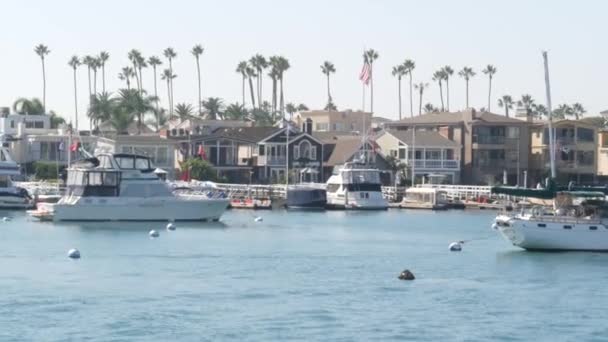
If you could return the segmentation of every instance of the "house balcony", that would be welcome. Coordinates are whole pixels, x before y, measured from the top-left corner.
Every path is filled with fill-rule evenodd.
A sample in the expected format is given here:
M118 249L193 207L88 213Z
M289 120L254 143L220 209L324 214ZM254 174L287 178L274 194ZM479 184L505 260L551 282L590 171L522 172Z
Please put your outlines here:
M460 160L446 160L442 159L440 160L430 159L424 160L416 159L414 165L416 169L435 170L452 170L452 171L460 169ZM406 159L405 161L407 164L408 162Z
M258 156L257 159L257 165L262 166L268 165L269 166L284 166L286 163L286 156L271 156L265 155L267 156Z
M473 143L482 144L487 144L500 145L505 144L506 139L505 136L501 136L481 135L473 135Z

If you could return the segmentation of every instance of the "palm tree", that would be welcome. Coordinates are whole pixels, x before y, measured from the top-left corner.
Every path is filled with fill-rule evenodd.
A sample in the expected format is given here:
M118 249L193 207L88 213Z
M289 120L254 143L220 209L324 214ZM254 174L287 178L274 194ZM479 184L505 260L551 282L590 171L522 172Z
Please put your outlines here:
M508 119L509 115L509 110L513 108L514 102L511 96L509 95L503 95L502 98L498 98L498 106L505 109L505 115Z
M50 51L47 46L43 45L44 44L40 44L36 46L35 46L34 50L37 55L41 58L42 69L43 87L43 97L42 101L43 109L44 111L46 108L46 82L45 61L45 56L49 54L51 52Z
M138 120L138 133L141 133L141 127L143 123L143 117L145 113L152 112L154 111L154 107L153 103L155 99L153 97L145 95L145 91L140 91L133 89L129 90L125 89L121 89L119 92L119 101L120 105L126 108L131 113L137 116Z
M330 110L334 107L329 106L330 103L333 104L332 98L330 90L330 77L331 73L335 73L336 71L334 64L328 61L325 61L321 66L322 73L327 76L327 88L328 102L328 106Z
M91 121L95 126L98 131L99 127L99 123L109 121L111 117L113 108L116 103L116 99L112 98L111 93L103 92L94 96L89 107L87 115Z
M228 105L224 113L224 116L226 120L233 120L242 121L246 119L248 115L248 112L244 105L238 103L235 103Z
M440 69L434 73L432 79L438 83L440 90L441 110L442 111L446 110L445 109L444 104L442 83L447 77L444 70Z
M198 83L198 101L199 115L203 114L202 113L202 105L201 82L200 61L200 57L203 53L204 52L204 48L200 45L196 45L192 48L191 52L194 57L195 57L197 69Z
M249 84L252 107L254 109L256 108L254 91L253 84L253 78L257 76L256 75L255 69L248 65L246 69L245 68L245 72L247 76Z
M297 110L300 111L308 111L309 109L305 104L301 103L297 106Z
M117 134L123 134L127 133L127 130L130 124L134 121L135 113L128 111L124 106L118 105L113 108L109 121L110 125L115 129Z
M93 93L91 79L91 70L95 63L96 63L95 58L89 55L86 55L82 60L82 64L83 64L87 66L88 78L89 100L89 104L90 102L90 98L92 97Z
M171 73L171 75L174 75L172 65L172 61L177 57L177 53L170 46L163 51L164 56L168 59L169 65L169 69ZM173 81L173 76L170 80L169 78L170 86L170 92L171 104L173 104L173 96L174 92ZM173 108L171 106L170 110L170 114L174 113L173 112Z
M298 108L292 103L287 103L286 106L286 111L289 115L289 120L291 120L293 119L293 115L298 111Z
M404 61L403 65L405 72L405 73L409 75L409 84L410 104L410 112L412 118L413 116L413 90L412 77L412 73L415 68L415 62L412 60L408 59Z
M133 49L128 52L128 58L132 64L132 67L136 81L137 89L141 91L142 88L138 73L138 62L142 57L142 53L135 49Z
M170 117L167 113L166 109L162 108L157 108L159 109L154 109L153 113L154 119L147 119L146 124L150 125L154 125L156 128L157 133L161 127L165 126L172 117Z
M575 117L575 120L579 120L586 112L586 111L582 105L583 104L578 103L574 103L572 106L572 112Z
M546 107L544 105L540 104L534 104L532 108L532 113L533 117L540 119L544 118L542 117L544 116L548 116L548 112Z
M242 102L243 106L246 104L245 99L245 87L247 76L247 69L248 65L246 61L241 61L237 66L236 72L240 74L242 78Z
M517 103L518 106L524 108L528 114L532 113L532 110L535 104L535 102L532 97L532 96L528 94L524 94L521 98Z
M370 68L370 109L373 114L373 98L374 100L373 94L374 96L373 87L374 86L373 79L373 65L375 61L379 58L379 56L378 52L372 49L369 49L364 52L364 60L369 64Z
M468 67L464 67L458 74L460 77L464 78L466 85L466 108L469 108L469 80L476 75L472 68Z
M173 106L173 99L171 90L172 90L171 84L173 79L177 77L177 75L173 74L171 70L169 69L165 69L161 75L161 80L165 80L167 83L167 89L169 106L169 110L170 116L172 116L174 107Z
M270 72L268 74L272 81L272 104L271 106L274 113L277 109L277 85L279 77L279 56L273 56L269 58L269 64L271 68Z
M260 55L261 54L257 54L250 58L250 64L256 71L256 80L257 98L258 104L262 103L262 98L263 70L268 67L268 63L264 56Z
M428 83L420 82L420 83L415 85L414 87L419 91L420 100L419 101L419 115L423 114L422 113L422 103L424 90L428 87Z
M75 55L69 60L68 64L73 70L74 93L75 109L75 113L74 117L75 127L76 131L78 131L78 111L77 90L77 70L78 68L81 64L79 57Z
M552 116L555 119L565 119L565 118L573 115L573 108L566 104L561 104L553 111Z
M178 103L175 107L175 115L180 118L180 122L182 122L187 119L192 117L194 113L194 109L193 109L192 105L184 103Z
M101 65L101 64L98 58L94 57L93 58L91 62L91 68L93 72L93 96L97 95L97 73L98 69Z
M288 70L290 67L289 61L285 57L280 56L278 59L277 69L279 82L280 82L280 112L284 114L284 91L283 84L284 76L284 72Z
M435 113L439 110L430 103L426 103L423 108L426 114L427 113Z
M487 65L485 69L481 70L484 74L488 75L489 82L488 95L488 112L491 112L491 99L492 83L493 75L497 72L497 68L492 65Z
M98 60L99 60L102 72L102 92L106 92L105 75L105 65L108 60L110 56L108 52L104 51L101 51L99 55Z
M446 104L447 104L446 108L449 113L450 104L449 87L449 78L454 74L454 70L449 66L444 66L442 70L444 74L445 78L446 86Z
M208 118L212 120L224 119L223 118L223 108L224 110L223 102L224 101L219 98L215 97L210 97L205 101L203 101L203 107L206 109Z
M132 68L128 66L127 67L123 67L121 72L118 76L120 80L122 80L126 81L126 85L129 90L131 89L130 83L130 79L133 75L134 72Z
M159 113L159 99L157 89L157 66L158 66L162 65L162 61L156 56L152 56L148 58L148 64L153 68L154 80L154 95L156 98L156 113ZM157 124L160 123L159 122L158 117L157 120ZM157 125L157 131L159 127L158 125Z
M402 77L406 74L406 70L403 64L399 64L401 65L394 66L392 69L392 75L396 77L397 77L398 83L398 106L399 120L403 119L402 118L402 98L401 83Z
M45 111L43 104L39 99L35 98L30 99L24 98L18 98L13 104L13 109L15 113L22 115L43 115Z

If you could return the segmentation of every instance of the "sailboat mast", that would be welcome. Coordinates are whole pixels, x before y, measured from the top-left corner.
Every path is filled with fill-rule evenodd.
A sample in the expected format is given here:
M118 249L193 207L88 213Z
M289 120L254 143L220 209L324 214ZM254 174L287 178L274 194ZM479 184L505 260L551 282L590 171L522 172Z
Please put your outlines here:
M555 139L552 124L552 116L551 95L549 73L548 60L548 56L546 51L542 52L544 63L545 79L546 95L548 118L549 144L550 152L550 156L551 176L554 180L556 178L555 155Z

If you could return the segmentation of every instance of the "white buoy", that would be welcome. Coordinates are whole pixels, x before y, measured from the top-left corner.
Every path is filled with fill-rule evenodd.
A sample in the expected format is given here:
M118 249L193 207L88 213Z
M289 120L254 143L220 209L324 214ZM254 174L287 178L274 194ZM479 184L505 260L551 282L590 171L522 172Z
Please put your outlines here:
M452 242L451 244L450 242L449 249L450 251L454 251L458 252L462 250L462 246L461 242Z
M80 257L80 253L78 249L70 249L68 252L68 257L74 259L79 259Z
M11 218L9 217L4 217L3 216L2 221L6 222L11 220Z
M166 227L166 229L170 231L174 231L176 230L176 226L172 223L168 223Z
M149 236L153 238L159 237L159 235L158 231L154 230L152 230L149 232Z
M263 218L259 216L255 217L254 221L257 222L262 222L263 220Z

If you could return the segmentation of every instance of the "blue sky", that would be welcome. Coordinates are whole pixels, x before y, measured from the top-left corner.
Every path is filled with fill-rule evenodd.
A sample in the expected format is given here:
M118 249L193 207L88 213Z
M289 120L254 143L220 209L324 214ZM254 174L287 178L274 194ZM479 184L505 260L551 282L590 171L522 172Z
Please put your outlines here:
M340 109L361 107L361 85L357 79L361 64L361 52L365 47L376 49L381 54L374 67L375 97L374 113L393 119L397 117L397 83L390 73L392 66L408 58L415 60L414 81L431 83L422 101L439 105L439 90L431 79L432 72L447 63L457 70L466 65L473 67L477 74L471 82L471 105L478 108L487 106L487 78L480 72L486 64L494 64L498 69L493 86L492 111L502 112L496 105L497 98L506 93L518 98L528 92L539 102L545 103L541 51L549 50L554 104L580 102L594 115L607 108L605 83L608 48L605 42L607 3L602 1L452 1L367 1L363 0L337 1L239 1L133 0L77 1L73 0L33 1L21 0L0 3L3 31L0 35L0 106L10 106L17 97L41 97L40 61L33 51L35 44L45 43L52 51L47 58L47 107L69 118L74 117L72 75L66 61L73 55L96 54L104 49L112 55L107 67L107 86L112 91L124 86L116 77L122 67L128 64L127 51L137 47L145 56L162 55L163 49L171 45L179 54L175 62L175 102L196 103L196 70L194 60L188 50L198 42L206 48L202 58L203 96L219 96L227 103L241 101L241 78L235 71L237 63L256 53L267 55L279 54L289 58L292 67L285 76L285 102L304 103L313 108L321 108L326 102L325 80L319 68L324 60L333 61L338 71L332 78L333 99ZM464 82L455 76L450 87L452 109L464 108ZM80 113L84 117L87 90L86 68L79 71ZM150 71L143 77L147 88L152 91L152 75ZM264 84L264 96L269 100L271 83L267 77ZM407 87L404 83L404 114L408 113ZM164 105L166 90L164 84L159 82L159 92Z

